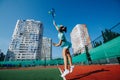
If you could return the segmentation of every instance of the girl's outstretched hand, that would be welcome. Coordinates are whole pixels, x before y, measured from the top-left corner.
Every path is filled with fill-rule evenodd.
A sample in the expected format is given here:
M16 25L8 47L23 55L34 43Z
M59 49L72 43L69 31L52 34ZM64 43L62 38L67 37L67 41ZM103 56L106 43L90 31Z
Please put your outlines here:
M56 23L54 19L53 21L53 25L56 25Z

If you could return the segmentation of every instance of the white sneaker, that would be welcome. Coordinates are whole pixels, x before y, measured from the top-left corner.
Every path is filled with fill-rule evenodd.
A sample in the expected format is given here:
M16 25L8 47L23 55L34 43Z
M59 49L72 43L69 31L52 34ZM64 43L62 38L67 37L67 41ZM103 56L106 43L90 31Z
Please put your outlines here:
M69 70L67 69L62 73L61 77L65 77L68 73L69 75Z
M74 68L74 66L71 66L70 69L70 73L72 73Z

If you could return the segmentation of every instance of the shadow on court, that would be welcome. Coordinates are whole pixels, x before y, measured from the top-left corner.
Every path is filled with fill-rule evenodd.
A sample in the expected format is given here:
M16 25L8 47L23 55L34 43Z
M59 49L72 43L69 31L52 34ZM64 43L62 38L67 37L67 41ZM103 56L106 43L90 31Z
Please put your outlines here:
M112 65L75 65L75 67L73 71L73 72L65 76L66 80L120 80L120 74L119 76L120 72L120 65L116 65L112 64L114 65L110 64ZM60 66L60 67L63 72L64 67L65 66Z
M67 80L77 80L84 77L94 74L101 73L99 72L111 71L109 70L102 69L98 70L92 71L86 73L77 75L73 78Z

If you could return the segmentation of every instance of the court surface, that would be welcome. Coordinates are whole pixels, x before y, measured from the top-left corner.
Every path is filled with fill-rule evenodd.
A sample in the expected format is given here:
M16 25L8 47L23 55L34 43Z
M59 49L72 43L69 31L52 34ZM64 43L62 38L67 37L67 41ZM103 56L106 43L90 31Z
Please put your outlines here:
M74 69L73 73L71 73L66 76L65 75L65 80L120 80L120 65L97 65L83 66L76 65ZM60 66L60 68L63 72L63 66Z
M20 68L4 69L0 69L0 80L120 80L120 65L75 65L75 67L72 73L69 74L63 78L60 76L64 69L62 64L61 66L55 66L39 67Z

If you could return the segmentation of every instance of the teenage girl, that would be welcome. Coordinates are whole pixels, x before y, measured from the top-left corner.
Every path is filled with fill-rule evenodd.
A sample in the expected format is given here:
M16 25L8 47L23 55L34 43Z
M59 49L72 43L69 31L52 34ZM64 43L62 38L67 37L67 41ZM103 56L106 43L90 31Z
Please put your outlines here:
M57 25L56 22L53 20L53 24L58 32L58 39L59 39L59 42L56 44L56 43L53 43L53 45L58 47L58 46L61 46L62 47L62 55L63 55L63 59L64 59L64 72L62 73L61 77L63 77L70 73L73 71L74 66L72 65L72 59L71 59L71 55L70 55L69 49L71 47L71 43L67 41L65 35L64 35L64 32L66 32L66 27L63 26L63 25ZM68 64L67 63L69 61L69 64L70 64L70 69L68 69ZM70 70L70 71L69 71Z

